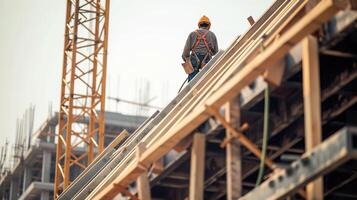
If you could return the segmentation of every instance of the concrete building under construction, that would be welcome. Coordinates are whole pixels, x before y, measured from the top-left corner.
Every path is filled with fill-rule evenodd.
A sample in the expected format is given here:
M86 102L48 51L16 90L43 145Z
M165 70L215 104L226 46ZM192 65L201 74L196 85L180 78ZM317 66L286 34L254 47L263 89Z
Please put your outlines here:
M55 167L56 138L56 132L58 128L58 112L54 115L49 117L41 126L37 131L32 134L31 145L27 148L13 160L14 162L10 169L4 170L0 178L0 199L13 200L17 199L26 200L44 200L53 199L53 195ZM105 145L107 146L118 134L124 130L133 131L145 120L145 117L128 115L110 112L106 112L106 124ZM88 123L87 120L83 120L84 124ZM84 147L81 151L85 151Z

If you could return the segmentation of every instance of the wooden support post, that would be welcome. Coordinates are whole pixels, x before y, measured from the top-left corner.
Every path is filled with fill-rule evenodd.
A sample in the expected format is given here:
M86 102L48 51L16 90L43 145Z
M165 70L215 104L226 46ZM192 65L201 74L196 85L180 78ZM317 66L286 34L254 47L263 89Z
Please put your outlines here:
M242 170L241 165L242 161L241 152L241 147L239 142L237 139L233 139L226 145L226 165L227 173L226 171L227 187L227 200L238 199L242 194ZM228 123L230 123L232 127L236 129L240 129L240 108L239 95L227 103L225 109L225 117ZM226 130L226 138L232 137L232 133L228 130Z
M147 170L143 170L145 171L137 178L137 187L139 198L141 200L151 200L151 191L148 176ZM137 160L140 160L140 157L142 153L145 149L146 148L144 143L139 143L137 147L137 153L136 151Z
M193 140L193 143L191 153L191 159L190 178L189 199L190 200L203 200L204 198L204 183L205 161L205 135L201 133L195 133Z
M303 62L303 90L304 102L305 134L305 143L306 151L311 151L314 147L320 143L322 139L321 122L321 111L320 88L319 65L318 43L316 38L311 36L307 36L303 41L302 64ZM307 200L319 200L323 199L323 181L322 177L318 178L318 179L307 185Z

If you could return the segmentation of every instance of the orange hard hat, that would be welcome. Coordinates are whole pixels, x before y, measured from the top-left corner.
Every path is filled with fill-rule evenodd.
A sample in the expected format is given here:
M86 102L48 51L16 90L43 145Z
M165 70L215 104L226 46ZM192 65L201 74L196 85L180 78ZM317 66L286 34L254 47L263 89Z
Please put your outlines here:
M198 23L199 28L201 25L201 24L206 23L210 26L207 27L210 28L211 23L208 17L204 15L200 18L200 19Z

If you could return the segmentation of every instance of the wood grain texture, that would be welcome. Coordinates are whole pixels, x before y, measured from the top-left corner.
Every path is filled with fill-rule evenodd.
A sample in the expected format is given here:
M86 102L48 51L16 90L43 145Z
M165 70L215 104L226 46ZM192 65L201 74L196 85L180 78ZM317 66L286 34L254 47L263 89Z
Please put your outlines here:
M189 195L189 200L203 200L204 198L204 183L205 161L205 149L206 139L205 134L199 133L195 133L193 138L193 142L191 152L190 176Z
M227 189L227 200L238 199L242 194L242 164L241 145L237 139L233 139L226 145L226 165L227 173L226 171ZM225 118L230 125L236 129L240 129L240 107L239 96L237 96L234 98L225 105ZM233 133L226 129L226 137L231 137Z
M316 146L321 143L322 138L321 117L321 106L320 89L319 62L318 43L316 38L312 36L307 36L303 41L302 63L303 81L304 112L305 128L305 148L308 153ZM321 177L312 182L307 185L307 200L323 200L323 178Z

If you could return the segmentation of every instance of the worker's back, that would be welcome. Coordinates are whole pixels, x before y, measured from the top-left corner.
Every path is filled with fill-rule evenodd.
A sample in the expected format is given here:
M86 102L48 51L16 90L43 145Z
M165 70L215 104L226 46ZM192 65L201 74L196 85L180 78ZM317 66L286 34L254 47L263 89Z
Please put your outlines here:
M209 30L211 24L209 20L205 15L200 20L198 24L199 29L195 31L190 33L186 41L183 53L182 58L185 62L190 64L183 66L188 66L193 65L190 67L185 67L188 69L185 69L186 73L189 74L188 81L190 81L199 71L218 51L218 46L216 37L214 33Z
M203 28L199 28L201 29L195 30L201 35L206 35L206 40L209 47L213 55L217 53L218 52L218 48L217 41L215 34L209 30ZM195 49L195 52L199 54L203 54L204 55L208 53L207 51L208 51L205 45L203 40L201 40ZM191 38L192 36L192 41L193 41L195 45L195 41L196 42L198 37L194 30L190 35Z

